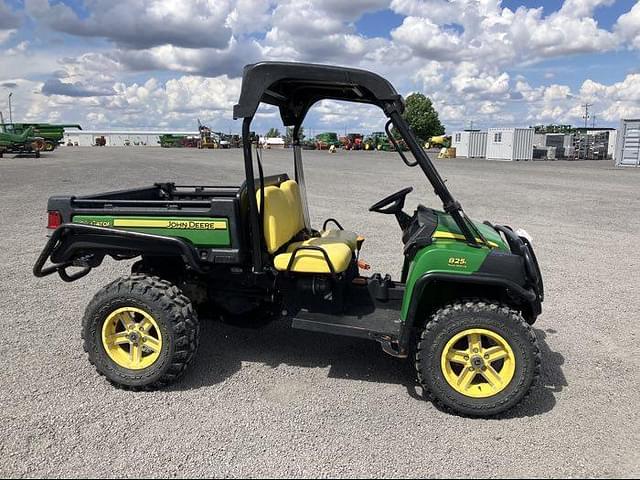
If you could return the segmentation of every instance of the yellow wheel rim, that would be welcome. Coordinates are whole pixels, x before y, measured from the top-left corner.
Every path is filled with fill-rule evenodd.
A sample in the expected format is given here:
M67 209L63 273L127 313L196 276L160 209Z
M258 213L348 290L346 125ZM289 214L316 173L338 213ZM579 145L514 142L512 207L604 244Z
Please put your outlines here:
M486 329L475 328L462 331L450 339L443 350L441 357L441 366L443 374L448 384L457 392L472 398L486 398L497 394L506 388L514 377L515 369L515 359L513 351L507 341L497 333Z
M139 370L149 367L155 363L159 357L162 347L162 336L158 325L153 317L142 309L131 307L123 307L112 312L103 323L102 332L102 344L109 358L121 367L132 370Z

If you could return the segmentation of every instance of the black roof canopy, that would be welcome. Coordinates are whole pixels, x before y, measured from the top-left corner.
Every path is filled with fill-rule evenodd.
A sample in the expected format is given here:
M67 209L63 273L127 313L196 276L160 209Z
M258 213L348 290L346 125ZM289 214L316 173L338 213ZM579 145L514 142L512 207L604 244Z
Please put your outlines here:
M234 106L233 119L253 117L260 103L266 103L279 107L284 126L300 125L311 106L318 101L325 99L331 99L373 104L382 108L384 103L393 102L402 109L402 99L390 82L378 75L364 70L323 65L286 62L262 62L245 66L239 102Z

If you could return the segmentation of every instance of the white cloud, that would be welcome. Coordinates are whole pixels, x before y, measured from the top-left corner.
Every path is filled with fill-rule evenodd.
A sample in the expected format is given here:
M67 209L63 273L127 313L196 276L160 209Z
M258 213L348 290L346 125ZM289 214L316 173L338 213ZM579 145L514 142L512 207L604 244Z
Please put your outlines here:
M0 54L0 80L14 81L10 77L37 79L22 94L27 115L47 117L80 116L79 120L98 125L133 125L139 122L178 126L204 115L230 117L231 106L237 98L242 65L261 60L286 60L328 63L371 69L389 78L405 94L419 89L432 97L442 119L451 126L462 126L469 118L485 126L493 124L524 124L537 121L569 122L580 118L580 101L596 103L602 119L637 112L637 79L632 75L608 85L586 79L580 88L563 85L562 74L547 66L541 85L513 73L514 66L523 72L539 61L583 54L608 52L627 47L640 49L640 2L619 18L611 30L604 29L594 18L598 10L612 4L614 0L565 0L560 9L551 13L540 8L507 9L500 0L211 0L87 0L88 15L79 16L71 7L55 0L26 0L26 12L36 20L35 36L45 28L85 39L93 48L35 48L36 42L11 44L11 37L20 26L20 16L6 6L6 0L0 0L0 40L9 44ZM310 113L310 120L326 128L340 128L339 123L380 130L381 115L371 108L347 107L332 103L322 104ZM366 13L387 8L403 16L402 23L387 35L370 38L359 33L355 22ZM275 109L260 114L273 120ZM51 96L38 95L44 85ZM112 95L88 95L116 92Z
M401 25L390 33L395 41L408 46L418 55L424 58L440 60L444 60L450 58L453 52L457 51L464 47L461 37L453 31L450 31L435 24L429 18L406 17Z
M640 1L632 7L630 11L620 16L615 25L615 30L622 40L637 49L640 49Z
M422 85L423 89L429 93L439 88L444 80L444 67L440 62L434 61L429 61L414 74L413 79L417 82Z
M170 44L182 47L196 47L225 48L231 37L231 29L225 25L230 15L240 16L230 0L197 0L186 2L171 0L92 0L91 5L92 12L86 20L78 17L71 7L61 3L52 4L49 0L26 0L26 8L29 14L54 30L83 37L103 37L131 48L146 48L161 45Z
M478 65L468 62L463 62L457 67L455 75L451 78L451 83L456 93L460 95L465 95L468 99L477 97L482 98L505 98L509 91L509 75L505 72L496 75L492 75L482 71Z
M496 68L517 62L527 62L579 53L608 51L617 47L619 41L613 33L600 28L591 16L595 6L610 4L610 0L570 0L558 11L546 16L542 8L519 8L515 11L501 7L498 0L395 0L390 4L396 12L408 15L401 26L391 33L395 42L409 46L416 55L429 59L460 61L472 61Z

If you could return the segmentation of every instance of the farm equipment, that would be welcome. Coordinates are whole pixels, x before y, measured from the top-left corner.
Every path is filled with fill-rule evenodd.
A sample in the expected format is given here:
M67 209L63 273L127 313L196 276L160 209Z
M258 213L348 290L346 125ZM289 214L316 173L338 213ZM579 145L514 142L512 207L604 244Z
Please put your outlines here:
M385 132L371 132L373 133L364 140L364 150L392 151L394 147L389 138L389 135Z
M438 148L442 149L443 148L450 148L452 139L450 135L441 135L439 136L433 136L428 139L424 146L425 149Z
M158 143L164 148L197 148L200 143L200 138L195 136L187 135L165 134L160 135Z
M540 352L531 326L541 312L544 285L529 236L524 231L469 219L453 195L420 145L403 116L404 101L388 81L373 73L350 68L278 62L265 62L246 66L234 118L242 120L244 180L239 186L181 186L165 182L142 188L85 196L53 196L48 201L48 225L51 235L32 271L39 277L56 273L66 282L76 281L100 265L107 255L116 260L136 260L129 276L118 278L97 292L85 311L82 326L84 348L97 371L118 387L135 390L160 388L180 378L197 353L200 331L196 306L213 306L226 319L249 327L276 319L290 322L293 328L376 340L387 354L400 358L414 357L418 381L425 395L446 408L463 415L491 416L511 408L522 400L540 373ZM396 218L403 244L396 254L403 265L400 279L380 273L363 275L360 257L366 239L329 217L319 229L310 224L299 132L309 108L322 99L367 103L380 108L409 148L412 157L397 149L403 164L423 172L443 206L440 210L420 205L411 213L404 211L405 200L414 188L406 187L373 204L368 210ZM293 178L284 173L264 176L261 154L250 134L251 124L261 102L278 107L284 126L293 126ZM345 192L345 206L352 193Z
M163 134L159 136L159 140L158 142L162 148L181 148L184 146L184 142L186 138L186 135Z
M48 152L55 150L59 145L63 144L63 139L66 128L74 128L79 130L83 130L81 126L77 124L60 124L38 123L13 123L9 124L5 124L5 131L19 135L31 128L33 136L42 138L43 146L41 150Z
M44 147L44 142L42 138L34 136L34 127L30 127L18 134L6 131L0 132L0 158L6 153L33 154L36 158L40 158L40 152Z
M324 132L316 135L315 140L316 149L321 150L328 150L332 147L337 148L341 146L341 143L338 138L337 133L333 132Z
M210 128L202 124L198 118L198 129L200 134L200 138L196 146L200 149L207 149L228 148L228 141L226 144L227 146L223 147L221 144L220 138L221 134L217 134L212 132Z
M341 138L342 147L346 150L363 150L363 138L362 134L356 133L350 133Z

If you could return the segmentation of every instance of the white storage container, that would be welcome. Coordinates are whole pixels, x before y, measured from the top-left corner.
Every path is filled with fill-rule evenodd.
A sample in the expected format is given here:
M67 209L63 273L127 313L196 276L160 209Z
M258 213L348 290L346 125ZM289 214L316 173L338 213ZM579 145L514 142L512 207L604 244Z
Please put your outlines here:
M640 119L622 119L617 133L617 137L615 153L615 162L617 166L631 166L640 167Z
M456 157L480 158L485 156L487 144L487 132L475 131L457 131L452 136L452 147L456 147Z
M530 128L489 128L488 132L486 158L492 160L512 161L517 160L533 160L533 152L534 129Z

